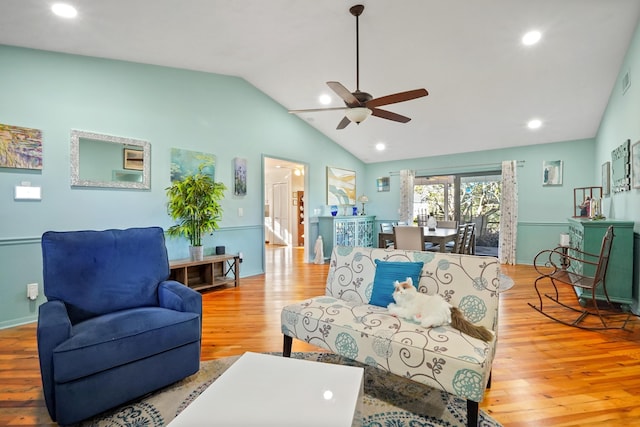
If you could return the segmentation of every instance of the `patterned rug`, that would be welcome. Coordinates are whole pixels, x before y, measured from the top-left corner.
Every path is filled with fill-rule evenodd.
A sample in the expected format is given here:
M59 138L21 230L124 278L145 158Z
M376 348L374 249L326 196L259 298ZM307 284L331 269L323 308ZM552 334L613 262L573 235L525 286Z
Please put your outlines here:
M292 353L292 357L320 362L365 367L365 374L362 427L419 427L466 426L466 402L447 393L432 389L381 370L352 361L333 354L325 353ZM165 426L228 368L240 356L235 356L201 363L201 370L196 374L144 398L77 425L83 427L146 427ZM502 426L481 409L480 414L480 426Z

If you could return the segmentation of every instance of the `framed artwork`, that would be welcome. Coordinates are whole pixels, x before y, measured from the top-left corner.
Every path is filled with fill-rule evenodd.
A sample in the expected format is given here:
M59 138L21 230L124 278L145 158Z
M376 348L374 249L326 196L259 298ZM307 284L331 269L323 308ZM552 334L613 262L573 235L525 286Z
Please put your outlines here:
M545 186L562 185L563 169L563 160L555 160L553 161L543 161L543 178L542 185Z
M129 170L137 170L142 171L143 169L144 151L140 150L125 148L123 150L123 168Z
M632 177L632 187L636 189L640 188L640 140L632 145L631 150Z
M23 127L0 124L0 168L34 169L38 170L42 170L42 134L41 130Z
M355 171L348 170L334 167L326 167L327 187L327 205L355 205L356 201L356 175Z
M171 167L170 165L171 182L183 180L185 176L196 174L202 165L202 172L210 176L215 182L215 165L216 159L215 155L207 153L171 148Z
M247 191L247 160L243 158L234 158L234 194L237 196L245 196Z
M390 191L390 178L388 177L381 177L376 180L376 187L378 192L386 192Z
M610 193L610 162L606 161L608 162L603 163L602 166L602 192L603 196L608 196Z

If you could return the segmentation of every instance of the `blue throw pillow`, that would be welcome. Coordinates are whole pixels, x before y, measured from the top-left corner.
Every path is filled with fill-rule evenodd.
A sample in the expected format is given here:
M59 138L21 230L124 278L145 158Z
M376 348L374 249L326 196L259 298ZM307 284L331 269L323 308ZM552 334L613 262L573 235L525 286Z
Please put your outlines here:
M411 277L414 285L417 289L424 262L399 262L383 261L375 259L376 269L371 297L369 303L370 304L386 308L391 302L394 302L393 297L394 285L396 280L400 282L405 281L407 277Z

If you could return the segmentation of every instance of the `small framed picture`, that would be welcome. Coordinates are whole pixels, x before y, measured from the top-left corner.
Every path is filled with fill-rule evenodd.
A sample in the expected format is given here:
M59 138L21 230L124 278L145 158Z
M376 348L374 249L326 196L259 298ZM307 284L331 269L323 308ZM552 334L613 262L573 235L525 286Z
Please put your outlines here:
M563 160L555 160L553 161L543 161L543 168L542 172L543 176L542 185L545 186L562 185L563 167Z
M602 176L601 180L602 188L602 192L603 196L609 196L610 192L610 162L608 161L602 164Z
M247 190L247 160L243 158L234 158L234 194L237 196L246 196Z
M376 187L378 192L386 192L390 191L390 178L388 177L381 177L376 179Z
M144 151L140 150L125 148L123 155L123 168L130 170L138 170L142 171L143 169Z

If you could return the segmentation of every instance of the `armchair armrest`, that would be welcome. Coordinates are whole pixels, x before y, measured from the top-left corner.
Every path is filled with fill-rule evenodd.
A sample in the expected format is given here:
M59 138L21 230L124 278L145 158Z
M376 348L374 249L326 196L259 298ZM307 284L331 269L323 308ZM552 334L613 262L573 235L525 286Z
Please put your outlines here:
M53 300L40 305L37 328L37 341L39 356L40 367L44 392L48 408L50 414L55 414L54 401L53 356L53 350L61 343L67 340L71 335L71 322L67 313L65 304L61 301Z
M186 312L192 312L202 316L202 297L200 293L176 281L168 280L160 283L158 290L159 305L164 308L172 309L177 311Z

